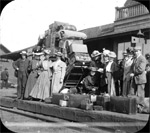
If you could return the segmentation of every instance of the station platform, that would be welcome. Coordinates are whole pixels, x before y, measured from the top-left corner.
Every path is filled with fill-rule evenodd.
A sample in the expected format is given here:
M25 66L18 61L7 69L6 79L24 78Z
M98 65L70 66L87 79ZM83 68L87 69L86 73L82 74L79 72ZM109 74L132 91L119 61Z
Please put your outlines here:
M138 113L134 115L131 115L114 112L106 111L84 110L76 108L66 107L62 107L58 105L52 104L48 104L43 102L35 101L21 100L17 100L13 97L7 96L0 96L0 105L1 107L12 108L16 108L19 110L21 110L43 115L51 116L74 122L93 122L97 123L98 122L102 123L106 123L105 126L108 126L114 128L119 128L123 129L127 128L129 131L129 129L133 129L137 131L143 128L147 123L149 119L149 114L140 114Z

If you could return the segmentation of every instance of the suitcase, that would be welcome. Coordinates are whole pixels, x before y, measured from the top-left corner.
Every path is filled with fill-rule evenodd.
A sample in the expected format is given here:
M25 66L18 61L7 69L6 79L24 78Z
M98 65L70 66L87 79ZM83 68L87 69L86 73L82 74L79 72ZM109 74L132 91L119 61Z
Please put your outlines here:
M45 104L46 103L50 104L51 102L51 97L47 97L49 98L45 98L44 102L45 100Z
M75 94L70 94L69 97L68 103L68 107L80 108L81 106L81 101L89 98L89 95L85 95Z
M81 107L79 108L86 110L93 110L93 103L91 103L89 98L82 100L81 103Z
M103 109L103 107L102 106L98 106L96 105L92 108L97 111L102 111Z
M115 97L110 97L110 110L114 112L129 114L136 114L137 110L137 103L136 98L129 97L125 97L113 96Z
M93 103L96 102L97 96L98 95L90 95L90 99L92 103L93 101Z
M103 107L103 110L110 110L109 106L110 104L110 97L108 96L98 95L96 101L96 105L98 105Z
M62 100L67 101L69 98L68 94L57 93L53 93L52 95L52 99L51 100L52 104L56 104L59 105L60 100Z
M63 100L59 100L59 105L62 107L67 107L68 103L68 101Z

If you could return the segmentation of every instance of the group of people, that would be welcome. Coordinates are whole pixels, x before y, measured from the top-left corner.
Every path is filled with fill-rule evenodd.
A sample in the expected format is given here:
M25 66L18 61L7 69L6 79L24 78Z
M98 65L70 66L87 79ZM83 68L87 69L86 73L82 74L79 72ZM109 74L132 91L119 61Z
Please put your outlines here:
M51 50L50 49L46 49L41 52L33 52L32 55L32 60L27 59L27 55L26 51L23 51L19 54L21 54L21 58L13 62L13 66L15 70L15 74L17 77L18 86L17 89L17 99L31 99L29 100L36 99L41 101L46 99L45 98L51 97L52 95L52 93L58 93L61 88L62 88L63 84L64 77L66 72L66 63L61 60L62 54L61 52L57 52L55 53L56 57L56 60L54 61L50 59L50 54Z
M96 50L95 49L91 55L92 59L92 61L90 67L90 74L84 78L82 82L83 86L83 92L92 94L90 93L98 94L105 93L111 96L116 96L114 95L121 96L129 96L136 95L139 97L148 97L150 96L149 92L150 86L150 62L149 64L150 57L145 58L142 54L141 51L141 47L137 46L132 49L128 48L127 50L123 52L123 58L121 62L117 62L115 52L104 49L102 53Z
M119 63L115 61L117 61L115 52L109 50L103 49L102 53L95 49L91 55L92 60L89 67L90 73L81 81L82 85L82 93L93 94L101 95L101 93L105 93L111 96L125 96L136 95L140 97L150 97L149 91L150 85L150 55L145 58L141 52L141 47L135 47L132 49L128 49L123 52L123 59ZM27 55L26 51L21 51L21 58L14 62L13 61L13 66L15 70L15 73L18 79L17 95L17 99L39 99L40 101L45 100L45 98L51 97L53 93L59 93L62 88L67 66L65 62L61 60L63 56L61 52L55 52L56 60L54 61L50 59L50 49L46 49L41 52L33 53L32 60L27 59Z

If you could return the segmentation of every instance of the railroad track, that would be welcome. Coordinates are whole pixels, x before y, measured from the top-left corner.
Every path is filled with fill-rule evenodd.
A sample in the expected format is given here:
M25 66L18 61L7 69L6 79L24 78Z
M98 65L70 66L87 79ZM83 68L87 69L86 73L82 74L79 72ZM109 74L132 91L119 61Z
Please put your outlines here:
M103 126L109 123L95 123L97 122L84 123L74 122L49 116L38 114L33 113L21 110L19 110L16 108L11 108L1 107L0 105L0 110L3 111L11 112L11 113L27 117L43 121L41 125L41 123L31 122L6 122L5 124L6 128L7 126L10 127L32 127L51 128L65 128L69 129L74 132L93 133L97 133L101 132L106 133L115 133L116 130L115 129L111 129L108 127ZM119 132L122 133L126 133L124 132Z

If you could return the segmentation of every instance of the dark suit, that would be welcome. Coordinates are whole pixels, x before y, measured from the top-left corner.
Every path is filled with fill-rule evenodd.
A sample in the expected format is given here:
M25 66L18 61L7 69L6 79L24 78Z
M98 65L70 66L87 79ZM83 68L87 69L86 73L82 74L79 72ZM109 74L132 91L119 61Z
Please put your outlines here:
M8 71L4 70L5 71L1 72L1 81L2 79L1 89L4 87L6 87L7 90L8 86L8 81L9 75Z
M92 94L92 92L93 94L92 89L97 86L96 84L95 75L93 76L89 75L85 77L83 83L83 93Z
M18 61L13 62L13 65L14 69L20 68L19 69L17 75L18 78L17 83L18 81L17 94L17 98L20 98L18 99L22 98L23 99L24 98L24 94L27 80L29 74L28 69L28 68L30 65L30 60L26 59L24 61L21 59L16 60Z
M145 97L150 97L150 72L149 70L146 74L147 82L145 85Z
M97 71L96 71L95 78L96 83L98 86L98 91L97 92L98 94L103 93L105 92L107 87L106 88L106 83L105 78L106 78L104 74ZM104 68L105 65L99 60L101 59L95 61L91 61L90 66L91 67L96 67L97 70L100 68Z
M145 95L145 90L144 92L145 85L146 81L147 83L145 70L146 66L146 60L144 56L140 55L137 59L135 59L132 67L134 75L133 79L133 83L130 91L130 94L133 95L135 94L140 97L144 97Z

